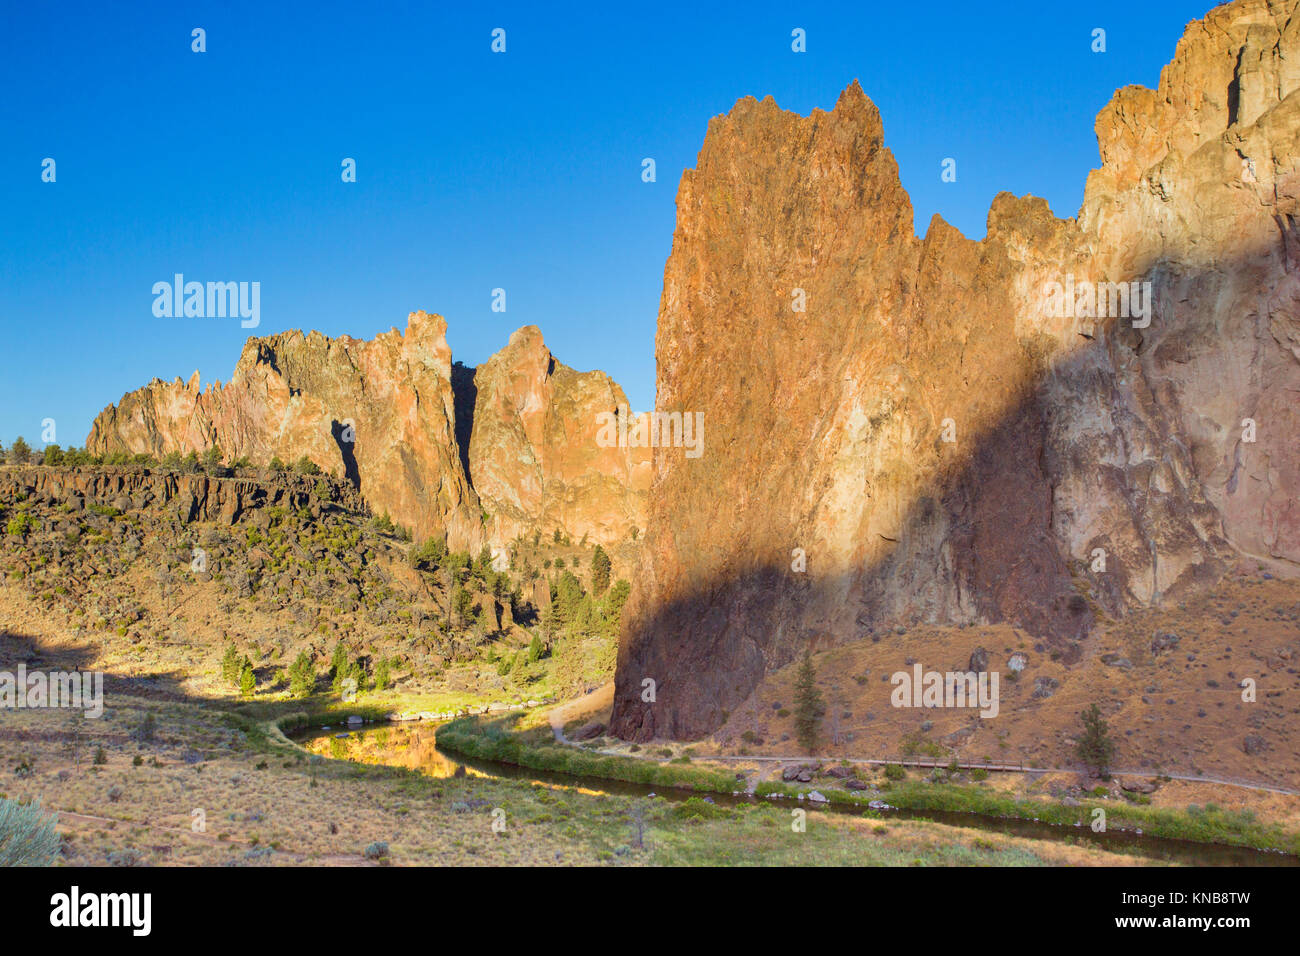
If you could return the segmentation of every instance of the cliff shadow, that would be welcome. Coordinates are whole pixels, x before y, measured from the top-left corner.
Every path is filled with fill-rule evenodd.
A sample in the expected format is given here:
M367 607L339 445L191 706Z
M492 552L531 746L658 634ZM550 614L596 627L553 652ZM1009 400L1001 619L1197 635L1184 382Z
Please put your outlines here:
M345 478L355 488L360 489L360 476L355 454L355 443L356 437L351 425L332 420L331 425L331 432L338 449L344 466Z
M816 649L867 638L887 627L914 625L1009 624L1020 628L1066 664L1077 662L1096 621L1121 613L1133 599L1129 584L1150 581L1153 602L1217 579L1225 557L1236 554L1223 531L1223 516L1208 503L1191 453L1179 436L1177 396L1148 390L1135 402L1174 403L1161 409L1106 406L1126 400L1112 383L1139 366L1161 339L1133 328L1127 319L1107 319L1029 376L1027 385L987 428L965 440L969 447L908 503L896 541L889 538L885 556L856 566L822 567L810 551L805 572L793 571L787 555L810 535L789 523L786 549L761 562L718 550L696 531L671 547L712 549L712 565L726 570L699 575L701 562L683 564L685 592L657 607L631 607L620 644L611 732L627 740L698 739L716 731L767 675L794 660L806 646ZM1144 467L1119 468L1085 459L1088 453L1053 428L1062 379L1093 382L1111 376L1093 391L1106 422L1121 421L1189 482L1160 494ZM1086 544L1108 554L1101 572L1065 552L1065 542L1054 529L1055 487L1063 471L1087 479L1101 499L1115 503L1107 529L1121 528L1128 537L1120 542L1101 530ZM735 496L720 492L688 517L697 527L747 526ZM1161 547L1170 542L1198 555L1161 594L1160 582L1172 573L1159 567ZM646 681L653 681L654 701L645 701ZM774 501L776 514L790 511Z
M451 378L454 405L455 433L461 464L468 486L474 488L470 465L470 444L473 432L475 408L477 399L477 387L475 383L476 369L457 362L452 365Z

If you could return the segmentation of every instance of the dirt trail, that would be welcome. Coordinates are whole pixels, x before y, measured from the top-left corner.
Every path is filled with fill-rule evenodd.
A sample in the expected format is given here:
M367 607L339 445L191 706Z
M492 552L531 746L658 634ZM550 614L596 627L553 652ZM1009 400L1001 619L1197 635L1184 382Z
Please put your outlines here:
M567 744L576 743L565 736L563 729L565 724L581 715L601 711L612 707L614 688L612 681L595 689L584 696L557 706L549 711L548 719L556 741Z

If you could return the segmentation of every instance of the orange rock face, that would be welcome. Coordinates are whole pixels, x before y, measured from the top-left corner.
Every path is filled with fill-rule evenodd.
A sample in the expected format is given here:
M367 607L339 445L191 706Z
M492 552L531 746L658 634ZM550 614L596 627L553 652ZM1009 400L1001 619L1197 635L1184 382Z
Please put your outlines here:
M375 512L386 512L421 538L446 533L451 548L476 550L485 542L501 545L526 529L560 527L575 537L587 532L595 542L617 540L642 523L649 462L643 452L637 491L637 466L626 448L599 455L581 438L593 429L597 411L626 400L618 386L601 372L579 373L555 363L533 327L516 332L509 346L478 370L453 367L443 317L414 311L403 334L395 329L370 341L288 332L247 341L230 382L199 391L197 374L187 383L154 381L98 415L85 445L95 454L201 452L215 443L227 457L266 463L275 455L289 464L306 455L324 469L352 480ZM466 468L483 476L483 494L477 494Z
M530 325L513 333L507 346L473 372L469 386L474 391L472 430L468 456L470 479L488 515L493 539L507 541L531 528L563 528L575 537L608 543L622 540L644 525L644 503L650 477L650 449L604 446L598 443L599 415L629 405L621 388L603 372L579 373L557 362L546 347L539 329Z
M1300 561L1300 294L1296 229L1300 118L1300 21L1296 5L1239 0L1190 25L1157 90L1122 89L1096 120L1103 167L1091 174L1079 218L1059 221L1040 199L997 197L984 241L969 241L936 216L920 239L876 110L855 82L831 111L802 117L748 97L711 123L695 169L684 172L656 339L659 408L703 413L708 439L699 459L657 448L642 569L626 614L611 729L625 738L697 737L714 731L764 676L809 646L862 638L881 628L914 623L1016 623L1072 660L1087 639L1095 614L1164 600L1217 573L1224 558L1241 552L1293 566Z

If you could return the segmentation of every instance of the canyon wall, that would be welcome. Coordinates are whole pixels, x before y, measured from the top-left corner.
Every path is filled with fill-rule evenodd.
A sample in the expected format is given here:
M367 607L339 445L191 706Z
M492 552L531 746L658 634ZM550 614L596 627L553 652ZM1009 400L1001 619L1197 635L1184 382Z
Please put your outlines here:
M537 327L527 326L513 333L506 347L466 375L465 389L472 394L472 433L468 445L468 474L486 512L493 539L508 541L531 528L563 528L575 537L606 543L621 541L644 525L645 499L650 480L650 449L603 446L598 442L599 414L629 407L624 391L603 372L579 373L553 359Z
M1296 267L1300 57L1295 1L1239 0L1190 25L1157 89L1121 89L1096 120L1102 167L1091 174L1078 218L1058 220L1041 199L997 196L983 241L968 240L936 215L921 239L877 110L854 82L832 110L802 117L748 97L710 124L695 169L683 173L656 337L657 409L704 413L707 439L702 458L657 448L641 569L625 617L611 730L626 738L697 738L717 728L767 673L803 650L913 623L1014 623L1075 661L1097 617L1168 598L1217 574L1226 558L1243 553L1290 566L1300 563L1300 290ZM1152 308L1134 316L1108 283L1135 283ZM1088 288L1103 290L1101 308L1087 299Z
M85 444L92 454L202 452L215 444L229 460L244 456L261 465L276 457L290 464L305 455L322 468L354 483L374 513L386 512L420 539L445 533L452 548L476 551L485 543L502 546L524 531L562 529L574 537L609 543L626 538L632 527L642 527L649 473L648 452L634 449L597 449L584 439L596 429L597 414L627 403L621 389L602 372L578 373L554 361L535 327L518 330L507 347L478 369L453 366L442 316L413 311L404 333L394 329L368 340L291 332L247 340L230 381L200 390L197 372L188 382L155 380L101 412ZM481 476L481 490L470 478Z

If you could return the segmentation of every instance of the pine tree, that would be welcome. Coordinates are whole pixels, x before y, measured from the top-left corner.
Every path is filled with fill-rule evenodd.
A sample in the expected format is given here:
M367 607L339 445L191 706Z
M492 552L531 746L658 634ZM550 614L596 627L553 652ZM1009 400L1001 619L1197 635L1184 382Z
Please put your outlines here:
M603 615L605 623L605 634L612 638L617 638L619 631L622 610L630 594L631 587L628 581L620 578L612 587L605 598Z
M795 719L796 735L801 745L809 752L815 751L818 740L821 721L825 713L825 705L822 697L816 686L816 674L810 649L805 649L796 680L795 689Z
M1116 743L1110 735L1108 725L1102 716L1098 704L1094 703L1081 714L1084 731L1076 746L1077 755L1103 779L1108 779L1110 767L1116 753Z
M346 670L346 677L354 682L356 691L363 691L367 689L368 681L368 670L360 657L349 664Z
M601 546L597 544L591 563L591 585L593 594L597 596L603 595L610 585L611 562L608 556Z
M391 664L389 658L381 658L376 665L375 669L374 684L375 691L383 691L389 686L391 678Z
M473 613L473 593L458 584L454 584L452 592L452 605L456 615L458 623L463 626L470 621Z
M527 660L529 664L536 663L540 658L542 654L543 648L542 640L540 634L534 633L528 649Z
M31 451L30 447L20 435L15 440L8 453L10 462L16 464L27 464L31 456Z
M507 657L503 656L497 667L497 675L503 677L507 676L513 669L518 657L517 651Z
M330 676L332 689L337 692L341 690L343 681L348 675L348 660L346 648L341 641L337 643L331 658Z
M237 686L239 681L241 668L241 659L236 646L233 642L228 645L221 662L221 673L223 681L230 686Z
M291 693L296 697L305 697L310 695L315 688L316 676L314 665L311 657L306 651L302 651L291 666L289 672L289 676Z
M574 638L566 638L557 642L553 655L556 661L553 673L553 680L562 697L578 696L584 690L584 676L585 664L582 640Z
M573 573L565 569L555 585L552 607L555 625L562 629L567 628L573 621L583 596L581 584Z
M251 697L254 693L256 685L256 677L250 660L246 656L243 660L239 678L239 689L241 694L246 697Z

